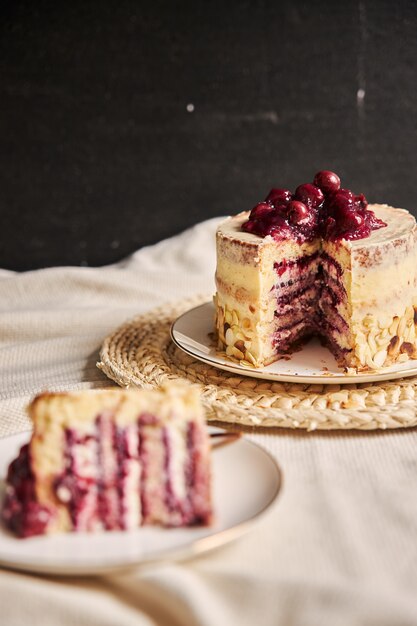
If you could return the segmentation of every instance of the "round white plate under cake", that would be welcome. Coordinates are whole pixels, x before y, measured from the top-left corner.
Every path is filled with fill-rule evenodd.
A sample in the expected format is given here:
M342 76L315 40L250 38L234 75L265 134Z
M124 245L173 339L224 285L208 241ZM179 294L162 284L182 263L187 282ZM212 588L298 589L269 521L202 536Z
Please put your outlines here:
M214 313L214 305L209 302L191 309L179 317L174 323L171 330L171 335L174 342L180 349L199 360L223 370L241 375L276 381L287 382L330 384L342 384L376 382L395 379L417 375L417 360L412 360L378 371L359 373L353 375L344 373L343 369L338 366L333 356L328 349L322 346L317 339L313 339L296 352L265 367L256 369L243 366L218 354L212 338Z
M162 560L172 560L192 557L216 548L237 538L248 531L261 515L267 511L276 499L281 487L281 472L273 458L261 448L243 437L213 449L213 502L216 519L212 527L166 528L146 526L130 532L69 533L19 539L10 534L0 523L0 565L15 569L48 574L69 575L89 575L102 574L134 566L147 564ZM30 432L0 439L0 477L4 479L9 463L15 458L20 447L30 439ZM210 432L226 432L211 426ZM4 480L1 480L0 487L4 493Z

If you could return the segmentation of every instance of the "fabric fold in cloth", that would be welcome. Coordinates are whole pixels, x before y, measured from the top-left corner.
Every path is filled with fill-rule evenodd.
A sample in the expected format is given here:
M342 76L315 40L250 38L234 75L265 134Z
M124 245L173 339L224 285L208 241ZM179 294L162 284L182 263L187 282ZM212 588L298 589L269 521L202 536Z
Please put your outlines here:
M49 268L20 274L6 271L0 273L0 437L30 428L30 424L25 415L24 407L32 395L46 389L59 390L109 386L113 384L96 367L100 346L105 336L128 319L161 304L201 292L212 293L214 289L215 250L213 245L215 229L219 220L215 218L192 228L177 236L140 250L118 264L101 268Z
M387 432L310 433L285 431L247 431L245 435L267 449L278 461L284 472L284 489L275 506L245 537L208 555L180 563L163 563L101 578L73 578L43 577L0 570L1 626L43 625L122 626L227 626L318 625L417 626L417 502L415 495L417 488L416 429ZM215 218L196 226L179 235L139 251L115 265L98 268L50 268L21 274L0 270L0 436L7 436L31 428L23 408L34 394L46 389L72 389L102 387L113 385L95 366L103 338L124 321L160 304L200 293L214 293L215 248L214 233L219 219Z

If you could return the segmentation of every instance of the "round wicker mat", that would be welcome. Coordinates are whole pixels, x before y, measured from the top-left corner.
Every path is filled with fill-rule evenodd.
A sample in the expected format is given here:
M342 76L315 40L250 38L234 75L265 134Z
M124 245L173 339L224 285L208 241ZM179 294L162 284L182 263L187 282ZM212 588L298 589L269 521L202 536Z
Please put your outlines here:
M97 366L110 378L122 386L155 387L167 380L185 379L200 386L208 419L252 426L299 428L310 430L321 429L354 429L371 430L413 426L417 424L417 377L380 383L369 383L342 385L315 385L280 383L240 376L216 369L191 357L175 347L170 338L170 327L177 317L192 307L209 300L207 296L201 296L161 307L128 322L118 329L104 341Z

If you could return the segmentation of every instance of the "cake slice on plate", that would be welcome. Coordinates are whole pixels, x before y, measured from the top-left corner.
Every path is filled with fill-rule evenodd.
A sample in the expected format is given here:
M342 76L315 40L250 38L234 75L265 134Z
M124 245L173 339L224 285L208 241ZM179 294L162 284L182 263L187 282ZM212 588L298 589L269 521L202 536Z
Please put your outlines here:
M35 428L32 437L9 467L2 516L7 527L20 537L63 531L131 530L145 524L168 526L209 525L212 518L210 461L210 446L203 411L197 390L189 386L171 384L160 390L130 390L114 389L73 393L44 393L35 398L28 409Z
M291 351L299 342L317 334L331 350L340 366L357 371L376 370L417 357L417 226L414 217L405 210L378 204L368 205L365 197L340 188L340 178L332 172L324 171L317 174L313 184L307 183L299 186L294 193L283 189L273 189L265 200L251 210L229 218L220 225L217 232L216 309L216 327L219 349L243 364L261 368Z

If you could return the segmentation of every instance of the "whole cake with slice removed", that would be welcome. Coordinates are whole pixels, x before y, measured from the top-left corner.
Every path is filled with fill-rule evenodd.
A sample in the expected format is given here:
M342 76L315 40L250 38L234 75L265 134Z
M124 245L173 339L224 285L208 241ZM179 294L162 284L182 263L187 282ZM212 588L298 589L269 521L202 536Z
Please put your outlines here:
M168 526L208 525L212 518L210 458L210 445L203 412L197 390L189 386L171 384L158 391L114 389L73 393L45 393L35 398L28 409L34 425L32 438L9 467L2 517L7 527L20 537L63 531L132 530L143 524L156 524Z
M243 212L222 222L217 230L217 258L215 307L218 348L231 358L246 366L261 367L280 358L313 335L318 335L334 354L339 365L350 371L376 370L417 357L417 226L414 217L407 211L380 204L368 205L365 197L341 188L339 177L331 171L317 173L313 183L299 185L294 194L284 189L275 189L250 212Z

